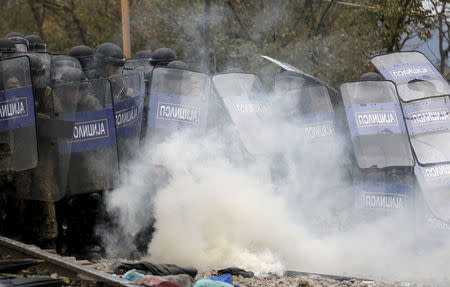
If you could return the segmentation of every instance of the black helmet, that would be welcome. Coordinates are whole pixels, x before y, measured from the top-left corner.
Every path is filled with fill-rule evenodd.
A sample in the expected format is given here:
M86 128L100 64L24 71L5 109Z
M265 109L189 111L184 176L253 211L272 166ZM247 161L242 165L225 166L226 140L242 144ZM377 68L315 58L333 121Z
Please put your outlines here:
M97 61L99 65L103 66L108 64L118 66L123 66L125 62L125 57L124 57L122 49L117 45L112 43L102 43L97 49L95 56Z
M41 76L45 74L45 68L42 62L38 56L31 54L27 54L30 60L30 68L32 76Z
M15 46L13 41L7 38L0 38L0 53L13 53L17 52L17 50L16 46Z
M132 57L135 59L148 58L152 58L152 53L148 50L142 50L138 52Z
M12 32L5 36L5 38L19 37L23 38L26 37L22 34L18 32Z
M71 67L67 67L63 72L60 79L60 82L65 82L63 83L72 82L79 82L84 80L85 78L84 74L81 69Z
M360 77L361 82L362 81L372 81L383 80L383 78L379 73L373 72L368 72L364 74Z
M82 68L85 69L95 69L94 58L94 50L91 48L87 46L82 45L80 46L76 46L71 49L69 53L69 57L70 56L77 59L80 63Z
M188 65L184 62L183 61L175 60L176 61L172 61L167 64L167 67L172 68L182 69L187 70L189 69Z
M168 48L160 48L153 52L151 57L150 64L154 66L165 66L170 62L175 60L176 58L175 52L172 49Z
M29 35L24 38L28 41L28 43L29 51L34 52L47 52L47 47L46 45L39 36L35 35Z
M28 50L28 46L29 44L28 42L25 38L21 37L10 37L7 39L9 39L13 42L16 47L18 51L25 52L29 51Z
M69 56L77 58L78 57L94 56L94 50L88 46L80 45L81 46L76 46L72 48L69 52Z

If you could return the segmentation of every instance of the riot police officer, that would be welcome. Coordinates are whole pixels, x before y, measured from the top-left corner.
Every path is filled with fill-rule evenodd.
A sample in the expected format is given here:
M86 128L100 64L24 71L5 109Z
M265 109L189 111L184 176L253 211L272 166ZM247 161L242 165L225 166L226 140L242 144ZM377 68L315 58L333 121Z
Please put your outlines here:
M18 51L25 52L29 51L28 50L28 42L23 36L19 36L18 33L12 33L7 36L8 40L9 39L13 42L16 47Z
M167 67L172 68L183 69L188 70L189 68L189 66L184 62L179 60L175 60L170 62L167 64Z
M10 58L16 55L17 51L18 51L13 41L7 38L1 38L0 41L0 59L5 59Z
M16 173L14 181L16 190L16 195L19 199L26 198L19 201L20 208L18 210L20 217L26 222L22 231L26 241L32 242L44 248L54 248L56 238L58 233L55 207L54 202L62 197L61 193L63 192L58 184L58 176L56 172L57 161L54 155L57 153L56 146L52 143L50 139L38 134L39 148L39 162L36 168ZM38 56L32 55L27 55L30 59L30 66L35 98L35 107L37 119L48 119L52 118L55 112L61 110L62 106L60 101L55 97L51 88L46 85L45 78L45 69Z
M167 64L176 59L176 55L175 53L172 49L168 48L160 48L158 49L152 53L152 58L151 56L150 64L155 67L163 66L167 66Z
M111 43L105 43L100 45L97 49L95 54L95 58L97 66L98 76L100 77L107 78L111 76L116 75L121 73L125 62L125 58L123 52L121 48L115 44Z
M24 38L28 41L28 50L32 52L43 53L47 53L47 47L46 45L40 37L36 35L29 35Z
M18 32L12 32L10 33L4 37L6 38L17 37L22 37L22 38L26 37L22 34Z
M93 79L97 77L95 67L96 69L96 65L94 57L94 50L88 46L80 45L81 46L76 46L72 48L69 52L69 56L76 58L80 63L83 71L87 79Z

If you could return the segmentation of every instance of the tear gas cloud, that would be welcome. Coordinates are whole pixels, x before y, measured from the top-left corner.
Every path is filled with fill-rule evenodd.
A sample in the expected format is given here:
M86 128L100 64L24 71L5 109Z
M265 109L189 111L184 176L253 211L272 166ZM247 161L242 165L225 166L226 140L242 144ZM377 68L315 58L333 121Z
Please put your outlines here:
M156 230L148 249L151 261L193 266L204 270L232 266L237 266L260 273L294 270L358 275L393 280L444 280L448 246L430 249L425 246L418 246L412 228L398 228L412 225L414 216L397 217L389 216L379 222L351 224L346 221L353 209L355 197L345 177L347 166L343 161L344 141L337 136L334 142L312 143L305 142L301 128L294 123L281 117L271 116L254 128L262 138L259 142L270 151L265 155L258 155L244 163L236 160L236 150L231 151L226 138L239 132L230 126L202 138L187 131L177 133L161 143L149 143L145 146L143 155L136 160L123 180L123 184L108 195L107 202L108 210L116 217L117 227L112 234L104 233L109 247L118 256L128 257L135 249L134 240L144 227L153 223ZM158 167L163 166L170 178L163 184L157 184ZM272 107L285 102L273 97ZM277 106L274 110L288 110L288 108Z
M291 97L270 95L270 109L260 122L245 128L256 138L255 142L264 153L246 157L238 146L229 144L239 142L240 131L231 124L209 132L206 136L199 136L188 130L178 132L162 142L147 142L143 147L140 155L122 178L122 184L107 195L106 206L116 225L112 230L99 229L112 256L128 257L135 253L136 238L152 224L155 230L148 248L149 260L158 263L172 263L206 270L235 266L263 274L269 272L281 273L287 269L323 273L346 274L377 279L446 283L446 269L450 261L448 244L431 247L418 241L414 227L415 215L388 216L375 222L351 222L350 218L355 206L355 195L350 183L350 156L346 154L351 147L342 131L336 130L336 136L330 141L317 139L312 143L305 139L305 131L287 115L295 104ZM216 119L222 123L226 119Z

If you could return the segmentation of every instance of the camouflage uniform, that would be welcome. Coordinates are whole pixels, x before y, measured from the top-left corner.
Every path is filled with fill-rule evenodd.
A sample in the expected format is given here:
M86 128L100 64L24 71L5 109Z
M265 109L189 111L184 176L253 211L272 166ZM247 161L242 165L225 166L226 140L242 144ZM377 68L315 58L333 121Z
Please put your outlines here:
M54 201L60 199L62 191L57 182L58 177L56 165L57 165L57 146L48 138L39 137L39 160L38 165L35 169L17 172L15 178L15 187L19 198L34 198L38 197L43 200L25 200L23 208L26 215L27 222L33 222L31 228L26 231L27 235L37 241L38 244L43 244L45 248L46 243L56 238L58 234L56 215ZM47 87L44 89L36 89L35 95L38 102L38 107L36 108L37 118L51 119L51 112L57 112L62 110L62 105L55 97L51 88Z

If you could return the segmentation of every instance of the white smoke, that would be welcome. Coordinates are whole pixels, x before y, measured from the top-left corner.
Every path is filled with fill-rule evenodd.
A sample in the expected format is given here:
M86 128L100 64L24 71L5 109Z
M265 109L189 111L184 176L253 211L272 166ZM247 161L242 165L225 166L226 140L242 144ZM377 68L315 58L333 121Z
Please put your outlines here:
M354 194L342 178L346 168L342 161L342 143L337 137L335 145L307 144L300 135L300 128L295 124L281 118L272 119L255 127L266 141L272 142L261 143L280 152L239 161L225 139L230 133L221 131L202 138L187 131L177 133L160 144L149 143L145 146L143 155L138 159L125 177L123 185L108 195L107 202L108 209L117 217L117 227L112 234L104 233L110 248L114 250L112 254L124 256L131 254L134 249L134 238L145 226L154 223L155 231L148 249L150 256L146 259L160 263L172 263L184 266L191 266L204 270L235 266L260 273L273 272L281 273L285 270L298 270L325 273L348 274L365 277L393 280L420 280L445 282L444 267L450 261L446 255L450 249L445 245L431 250L423 246L418 246L413 227L414 217L388 217L384 220L372 223L349 224L345 221L354 207ZM165 174L171 175L165 181L158 180Z

